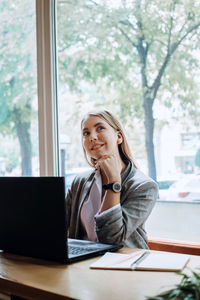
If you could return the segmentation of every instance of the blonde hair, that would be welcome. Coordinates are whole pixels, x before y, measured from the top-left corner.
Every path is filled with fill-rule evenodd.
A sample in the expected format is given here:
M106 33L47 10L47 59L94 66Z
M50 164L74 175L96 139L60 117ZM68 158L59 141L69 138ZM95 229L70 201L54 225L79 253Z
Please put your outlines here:
M132 161L133 165L137 168L136 164L134 162L128 142L121 124L120 123L116 118L115 116L114 116L109 112L105 110L102 110L98 111L93 111L86 114L83 118L81 122L81 130L82 128L84 120L90 116L96 116L102 119L108 123L115 131L119 131L121 134L123 139L122 143L118 145L120 156L122 160L123 160L126 164L127 160ZM82 144L84 155L87 162L93 167L94 167L94 163L92 159L89 160L86 152Z

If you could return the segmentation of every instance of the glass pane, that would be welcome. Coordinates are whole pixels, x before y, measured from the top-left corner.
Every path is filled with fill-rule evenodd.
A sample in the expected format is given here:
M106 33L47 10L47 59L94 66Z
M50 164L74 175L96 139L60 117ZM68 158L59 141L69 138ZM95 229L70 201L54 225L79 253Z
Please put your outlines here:
M200 212L200 185L194 184L199 182L200 164L200 136L199 125L200 101L199 86L200 70L199 66L200 52L200 26L197 21L200 16L200 5L198 0L184 0L172 2L165 2L156 0L140 1L118 1L112 0L97 1L81 0L73 1L57 0L57 6L59 85L59 109L60 141L62 164L62 174L66 176L67 188L76 174L88 167L83 158L80 135L80 121L84 113L94 108L100 107L112 111L123 122L134 157L139 168L158 182L160 192L156 206L147 223L147 230L150 236L172 238L199 241L200 227L200 221L197 217ZM183 181L188 181L192 174L194 180L190 190L184 188ZM175 188L178 183L182 188ZM189 234L192 227L193 235Z
M0 145L0 176L26 176L39 175L38 143L37 94L36 45L36 27L35 2L30 0L26 0L6 1L0 2L0 18L1 22L0 31Z

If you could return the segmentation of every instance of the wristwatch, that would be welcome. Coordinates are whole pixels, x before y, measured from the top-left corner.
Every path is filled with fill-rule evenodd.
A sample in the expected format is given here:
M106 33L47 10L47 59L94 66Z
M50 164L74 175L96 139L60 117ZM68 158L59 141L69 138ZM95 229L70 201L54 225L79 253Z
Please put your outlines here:
M107 190L109 189L117 193L121 191L121 184L118 182L114 182L112 183L111 183L104 185L103 186L104 189Z

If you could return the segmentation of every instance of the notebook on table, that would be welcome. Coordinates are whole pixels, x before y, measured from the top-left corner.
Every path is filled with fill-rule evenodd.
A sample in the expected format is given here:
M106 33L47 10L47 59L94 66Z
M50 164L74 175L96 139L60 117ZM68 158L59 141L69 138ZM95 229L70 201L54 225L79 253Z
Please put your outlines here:
M64 263L69 263L100 255L108 251L115 251L122 247L121 245L115 245L105 244L83 240L67 239L67 221L65 197L65 181L64 177L0 177L0 250L6 252Z
M181 271L186 265L190 259L190 255L169 252L155 251L150 251L141 249L139 250L135 250L131 253L127 254L115 253L111 253L107 252L102 257L92 264L90 266L91 269L103 269L119 270L154 271L163 271L172 272Z

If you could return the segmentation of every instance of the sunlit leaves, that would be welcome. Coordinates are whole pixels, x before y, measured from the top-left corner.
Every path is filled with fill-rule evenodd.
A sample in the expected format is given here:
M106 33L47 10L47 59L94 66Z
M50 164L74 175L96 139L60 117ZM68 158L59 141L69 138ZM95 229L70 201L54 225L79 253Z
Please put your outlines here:
M0 37L0 81L1 105L2 107L4 102L7 105L3 108L2 111L6 111L9 106L9 114L4 114L4 122L1 118L1 125L8 126L11 130L13 122L9 123L12 119L12 111L14 107L22 108L21 109L25 119L28 113L23 111L23 107L25 107L26 103L31 101L35 95L36 91L36 51L35 28L35 20L34 5L30 6L30 3L23 1L1 1L0 20L1 18Z
M58 23L59 43L58 47L61 78L64 82L68 82L72 90L79 90L79 81L85 80L96 86L97 90L106 91L108 98L115 94L112 100L119 103L124 98L129 100L130 111L132 106L139 112L138 117L141 117L143 98L141 80L141 68L144 68L148 86L153 85L159 70L162 66L168 52L172 50L175 44L187 33L190 28L200 20L200 5L197 0L187 1L161 1L157 0L129 1L89 1L77 0L58 7ZM173 107L174 100L179 103L185 109L184 103L199 98L198 84L195 78L198 72L199 56L199 27L185 38L170 58L162 77L157 98L169 107ZM146 65L142 65L138 46L139 39L142 39L143 48L148 50L145 57ZM170 100L166 93L175 95L175 99Z

